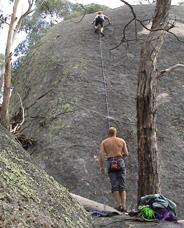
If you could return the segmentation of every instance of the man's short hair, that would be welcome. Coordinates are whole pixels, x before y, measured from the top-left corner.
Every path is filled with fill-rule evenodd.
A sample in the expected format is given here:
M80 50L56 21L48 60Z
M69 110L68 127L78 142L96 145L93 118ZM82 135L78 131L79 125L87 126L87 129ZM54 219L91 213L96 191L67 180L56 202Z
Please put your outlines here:
M112 136L116 135L117 131L116 128L112 127L110 127L108 131L108 135L111 136Z

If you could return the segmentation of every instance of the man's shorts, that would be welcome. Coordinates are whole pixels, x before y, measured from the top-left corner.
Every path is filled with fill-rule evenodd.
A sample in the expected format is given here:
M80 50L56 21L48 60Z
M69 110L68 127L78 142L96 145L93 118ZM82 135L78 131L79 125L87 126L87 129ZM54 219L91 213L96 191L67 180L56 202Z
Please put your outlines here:
M98 26L99 23L101 27L103 27L104 21L102 18L96 18L95 22L95 26Z
M109 177L111 182L112 192L117 191L121 192L126 191L126 170L125 166L124 159L120 158L122 159L118 159L118 162L121 168L121 171L112 172L108 172ZM111 161L109 160L107 165L109 166L107 167L110 167L110 163L112 160Z

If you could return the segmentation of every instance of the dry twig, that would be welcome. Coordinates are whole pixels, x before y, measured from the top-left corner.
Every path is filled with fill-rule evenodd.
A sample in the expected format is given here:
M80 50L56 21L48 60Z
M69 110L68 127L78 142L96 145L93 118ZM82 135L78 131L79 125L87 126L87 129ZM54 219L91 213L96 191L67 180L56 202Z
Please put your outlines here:
M172 72L178 68L184 68L184 64L179 63L177 64L176 64L168 68L163 70L158 74L157 78L159 78L163 76L164 76L165 72L166 73Z
M20 128L23 124L25 120L25 114L23 105L21 97L17 91L17 96L18 94L20 102L21 106L22 114L22 120L19 122L18 122L14 128L15 129L10 130L10 132L15 134Z

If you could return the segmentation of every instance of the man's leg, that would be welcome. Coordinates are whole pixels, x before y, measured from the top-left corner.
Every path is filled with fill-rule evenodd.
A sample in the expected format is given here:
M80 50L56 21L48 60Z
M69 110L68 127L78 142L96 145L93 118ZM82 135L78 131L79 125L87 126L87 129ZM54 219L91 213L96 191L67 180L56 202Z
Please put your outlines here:
M124 191L120 193L122 205L123 208L126 209L126 191Z
M102 35L104 36L103 29L104 31L104 24L102 20L100 22L101 29L100 30Z
M101 31L101 35L104 36L103 29L104 31L103 25L100 30Z
M113 191L114 199L116 203L116 206L117 208L120 207L120 196L119 191Z
M111 183L112 189L111 189L114 197L115 203L116 201L116 206L117 208L120 207L120 195L118 185L117 177L117 173L115 172L111 172L107 174L109 174L109 176Z
M120 190L120 195L122 204L123 210L126 210L126 171L125 166L123 169L122 167L122 171L118 173L118 182Z
M99 21L95 20L95 32L97 32L98 26L98 22Z

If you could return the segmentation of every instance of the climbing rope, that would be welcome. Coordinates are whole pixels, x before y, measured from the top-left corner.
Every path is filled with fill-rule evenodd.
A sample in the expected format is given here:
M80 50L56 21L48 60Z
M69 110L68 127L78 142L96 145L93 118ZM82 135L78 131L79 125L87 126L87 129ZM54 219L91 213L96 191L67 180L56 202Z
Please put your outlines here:
M101 61L102 74L104 83L105 99L106 108L107 116L108 124L108 128L110 128L111 122L110 123L109 109L108 100L107 87L107 83L104 71L104 64L103 57L102 42L100 28L99 29L99 35L100 45ZM102 180L103 199L104 211L106 211L105 194L104 196L105 192L104 185L104 180Z
M106 211L106 207L105 196L105 190L104 181L103 177L104 179L103 175L105 174L102 174L102 185L103 197L103 201L104 211Z
M109 109L108 102L107 87L107 83L104 71L104 65L103 56L102 43L101 36L100 27L99 29L99 34L100 44L101 60L102 75L103 77L104 83L105 99L106 108L107 116L108 124L108 128L110 128L110 119L111 119L109 115Z

